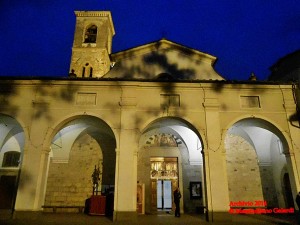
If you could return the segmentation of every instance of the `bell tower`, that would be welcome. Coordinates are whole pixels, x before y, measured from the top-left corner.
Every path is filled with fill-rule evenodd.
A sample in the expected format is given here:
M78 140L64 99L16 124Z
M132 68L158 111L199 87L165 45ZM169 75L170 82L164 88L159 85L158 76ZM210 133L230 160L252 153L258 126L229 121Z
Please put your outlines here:
M83 77L101 77L109 71L110 67L110 57L112 46L112 39L115 33L114 26L112 20L111 13L108 11L75 11L76 19L76 24L72 52L70 67L70 76Z

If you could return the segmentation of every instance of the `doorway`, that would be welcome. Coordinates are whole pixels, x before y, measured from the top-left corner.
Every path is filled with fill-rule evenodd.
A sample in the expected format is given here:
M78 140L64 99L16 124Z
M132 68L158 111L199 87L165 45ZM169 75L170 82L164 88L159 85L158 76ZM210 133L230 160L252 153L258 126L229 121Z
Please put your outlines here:
M152 203L151 205L152 211L170 211L174 208L173 199L173 192L178 186L178 162L177 158L173 157L163 158L165 157L154 157L150 159L151 163L151 197Z
M284 196L285 197L286 207L288 208L293 207L294 209L295 205L294 207L294 202L292 192L290 181L289 174L287 173L285 173L283 177Z
M162 210L171 210L172 208L172 187L171 180L157 180L157 209Z
M0 209L13 209L13 205L15 196L15 191L17 176L10 176L2 175L0 179L0 200L1 198L0 205Z

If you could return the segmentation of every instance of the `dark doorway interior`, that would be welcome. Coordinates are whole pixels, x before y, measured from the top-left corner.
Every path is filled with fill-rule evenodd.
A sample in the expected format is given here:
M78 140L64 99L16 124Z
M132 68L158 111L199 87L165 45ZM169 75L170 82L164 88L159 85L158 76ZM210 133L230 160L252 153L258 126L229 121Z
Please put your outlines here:
M16 176L7 176L3 175L0 179L0 200L1 198L0 205L0 209L12 209L13 205L14 196L15 190L16 180Z
M283 177L284 193L285 195L286 207L293 207L294 209L294 203L291 187L289 176L288 172L287 174L286 172Z

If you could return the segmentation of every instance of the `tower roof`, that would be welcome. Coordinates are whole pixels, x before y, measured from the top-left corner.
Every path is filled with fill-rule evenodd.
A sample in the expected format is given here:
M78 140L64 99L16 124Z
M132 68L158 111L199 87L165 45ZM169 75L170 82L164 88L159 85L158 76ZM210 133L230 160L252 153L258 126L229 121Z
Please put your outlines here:
M110 24L113 35L115 34L115 31L112 19L111 12L109 11L75 11L76 18L77 17L108 17L108 18L110 22L109 24Z

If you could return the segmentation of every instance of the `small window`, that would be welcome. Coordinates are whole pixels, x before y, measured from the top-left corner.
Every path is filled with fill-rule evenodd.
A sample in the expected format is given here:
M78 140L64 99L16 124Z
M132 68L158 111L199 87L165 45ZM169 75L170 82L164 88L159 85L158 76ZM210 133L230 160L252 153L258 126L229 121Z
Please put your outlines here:
M83 67L82 70L82 77L85 77L85 67Z
M20 152L13 151L9 151L9 152L4 153L3 164L2 162L2 167L17 167L19 166Z
M93 67L88 63L86 63L82 68L82 77L92 77L93 75Z
M85 33L84 42L85 43L96 43L97 33L97 26L93 25L88 28L87 29Z

